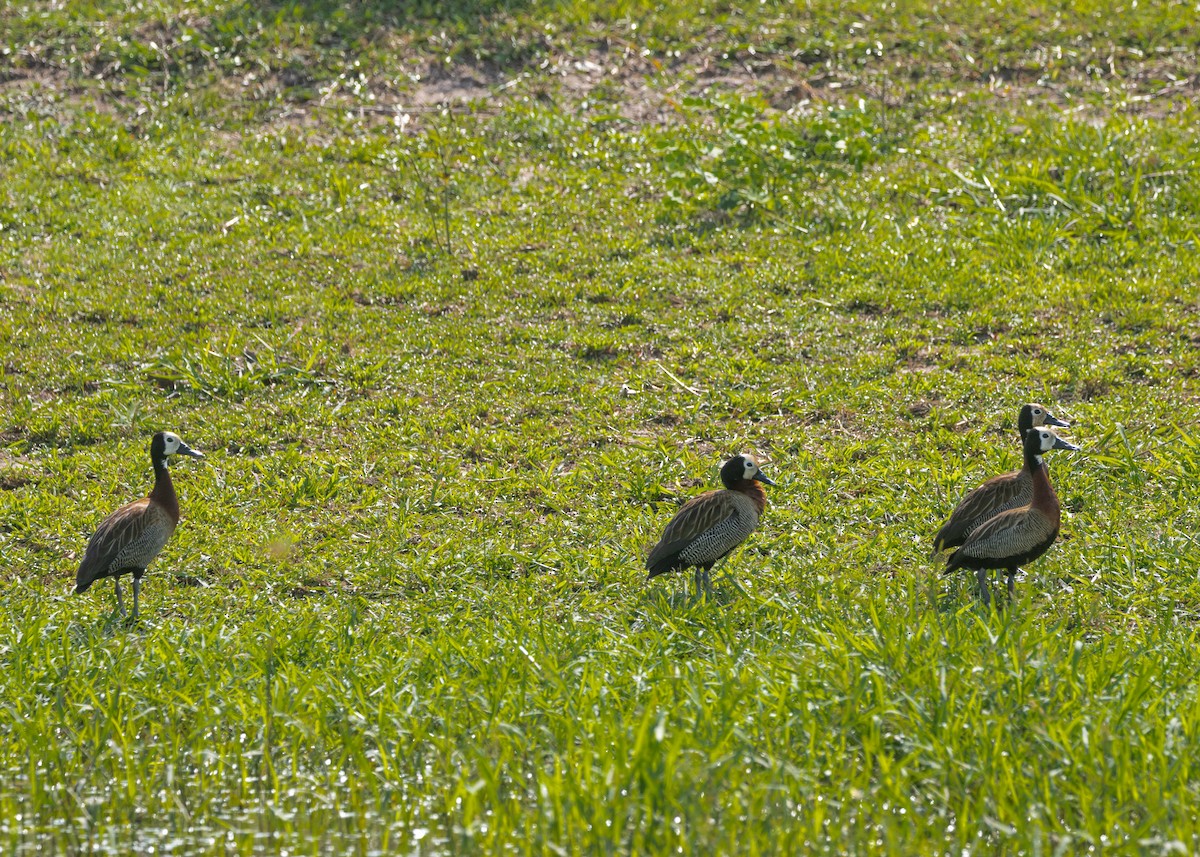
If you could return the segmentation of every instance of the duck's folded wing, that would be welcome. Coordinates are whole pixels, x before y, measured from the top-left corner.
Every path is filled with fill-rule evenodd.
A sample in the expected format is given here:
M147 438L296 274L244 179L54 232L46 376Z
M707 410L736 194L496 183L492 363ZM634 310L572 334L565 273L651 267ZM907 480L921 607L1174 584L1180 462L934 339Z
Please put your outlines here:
M1055 530L1053 523L1037 510L1026 506L1003 512L989 519L972 532L955 555L960 553L965 557L975 559L1002 559L1019 556L1035 548L1053 535Z
M1017 477L1017 472L992 478L965 495L934 538L935 550L942 550L962 543L973 530L995 515L1028 502L1028 498L1022 497L1025 487Z
M704 534L738 513L738 509L727 498L727 492L717 490L697 496L684 505L666 527L660 540L651 551L647 559L647 568L654 574L657 568L674 560L681 551Z
M86 552L77 572L76 592L83 592L96 580L105 576L111 569L112 564L126 548L140 541L143 537L150 519L147 513L149 499L142 499L122 507L103 520L89 541Z

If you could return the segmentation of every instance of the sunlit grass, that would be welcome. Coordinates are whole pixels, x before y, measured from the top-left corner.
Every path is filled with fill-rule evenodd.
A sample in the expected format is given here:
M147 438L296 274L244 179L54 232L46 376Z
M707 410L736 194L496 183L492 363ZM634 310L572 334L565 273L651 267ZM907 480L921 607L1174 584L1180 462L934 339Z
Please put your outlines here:
M602 6L502 4L480 16L417 4L401 22L385 4L207 4L62 8L33 4L0 11L13 77L0 94L0 340L0 550L6 558L0 624L0 840L11 850L207 853L805 853L1061 853L1195 850L1199 471L1196 108L1174 99L1173 63L1194 59L1195 31L1178 9L1143 6L1109 18L1085 2L1034 11L910 9L886 19L865 8ZM1055 454L1050 470L1065 510L1061 541L1028 568L1009 611L989 615L928 555L932 535L966 488L1017 463L1016 410L1035 399L1069 420L1081 453ZM721 459L742 450L761 456L778 482L759 531L725 564L714 602L691 599L685 574L645 583L644 554L680 502L715 483ZM139 625L116 622L111 583L68 596L87 537L104 514L149 490L148 437L171 428L208 457L174 467L185 520L146 579ZM422 84L402 74L432 62L479 77L526 74L487 105L407 112L390 98ZM623 56L628 42L659 63L572 90L551 60ZM794 94L767 70L705 90L704 74L767 62L833 88ZM251 98L253 68L271 97Z

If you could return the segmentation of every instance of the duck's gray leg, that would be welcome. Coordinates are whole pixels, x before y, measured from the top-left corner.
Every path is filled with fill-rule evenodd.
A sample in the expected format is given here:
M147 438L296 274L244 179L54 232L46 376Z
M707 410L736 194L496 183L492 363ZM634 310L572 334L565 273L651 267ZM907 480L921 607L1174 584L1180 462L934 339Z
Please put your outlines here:
M708 566L697 566L695 574L696 592L698 598L703 590L704 595L711 596L711 583L709 573L712 565Z
M115 589L116 597L118 605L118 609L121 615L125 617L126 613L123 603L122 591L120 586L119 577L114 577Z
M990 583L988 570L980 568L977 572L977 583L980 597L985 607L990 606Z
M134 599L133 612L131 618L136 619L139 614L139 595L141 583L140 580L140 575L135 574L133 578L133 593Z

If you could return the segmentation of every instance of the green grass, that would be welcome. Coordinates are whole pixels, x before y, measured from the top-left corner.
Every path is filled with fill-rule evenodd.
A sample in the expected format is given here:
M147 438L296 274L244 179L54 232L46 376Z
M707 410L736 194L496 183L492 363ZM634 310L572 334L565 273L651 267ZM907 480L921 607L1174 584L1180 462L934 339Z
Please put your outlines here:
M915 1L886 14L875 4L409 3L164 3L25 4L0 9L0 495L0 842L9 852L308 853L1180 853L1200 849L1197 673L1200 323L1195 72L1200 35L1189 5L1061 3L950 9ZM964 490L1017 462L1016 411L1030 399L1071 420L1082 453L1054 454L1050 468L1066 513L1061 541L1029 567L1010 611L990 615L928 555L931 537ZM687 575L644 582L643 554L681 501L714 484L721 459L741 450L761 455L777 482L760 529L724 567L748 592L721 584L715 604L686 598ZM186 519L146 579L138 625L115 622L110 584L68 594L87 538L104 514L149 489L148 437L168 427L208 456L173 468Z

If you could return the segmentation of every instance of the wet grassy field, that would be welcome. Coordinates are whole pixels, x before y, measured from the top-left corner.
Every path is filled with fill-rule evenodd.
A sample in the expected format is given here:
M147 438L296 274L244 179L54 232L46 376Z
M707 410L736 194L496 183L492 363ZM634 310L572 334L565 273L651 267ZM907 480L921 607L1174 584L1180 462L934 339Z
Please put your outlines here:
M1200 34L1191 5L1061 2L952 9L930 2L878 4L276 3L28 3L0 8L0 750L0 842L7 851L146 853L1180 853L1200 848L1198 732L1200 300L1197 68ZM965 489L1018 463L1017 408L1038 400L1066 419L1081 450L1049 459L1065 515L1059 543L1029 567L1007 612L982 611L965 576L942 578L931 538ZM692 599L687 574L645 582L644 555L680 502L714 484L721 460L753 451L778 483L758 532L727 562L713 602ZM208 456L173 467L185 520L144 581L140 623L119 622L109 582L69 595L88 536L105 514L150 489L149 437L168 428Z

